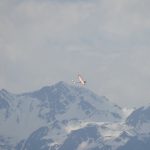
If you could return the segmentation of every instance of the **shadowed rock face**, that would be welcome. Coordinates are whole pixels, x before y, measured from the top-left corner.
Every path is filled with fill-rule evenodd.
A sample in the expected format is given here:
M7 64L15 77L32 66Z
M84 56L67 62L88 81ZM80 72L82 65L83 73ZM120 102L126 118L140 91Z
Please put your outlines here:
M126 144L118 148L117 150L149 150L150 148L150 136L148 137L146 137L141 140L140 139L137 135L136 137L132 137Z
M147 108L144 107L142 107L136 110L128 117L126 122L127 122L128 125L135 126L140 123L143 123L150 122L150 107L145 107Z
M0 97L0 109L8 109L9 105L9 104L4 98Z
M83 142L87 142L87 140L89 145L90 143L91 142L96 141L100 136L99 134L98 136L97 127L95 126L88 126L84 128L82 128L80 129L72 132L65 141L63 145L58 149L61 150L77 150L77 149L80 145Z
M5 90L4 89L0 91L0 110L1 112L2 110L1 115L3 114L3 116L6 120L9 116L10 112L10 108L9 99L10 101L9 93Z
M52 143L53 141L50 139L43 139L43 137L47 135L48 129L47 127L42 127L32 133L26 141L22 141L18 144L16 148L18 150L22 150L20 149L25 150L49 150L49 148L48 144Z
M9 107L9 102L8 104L9 96L8 98L9 93L5 90L3 88L0 92L0 109L8 109Z

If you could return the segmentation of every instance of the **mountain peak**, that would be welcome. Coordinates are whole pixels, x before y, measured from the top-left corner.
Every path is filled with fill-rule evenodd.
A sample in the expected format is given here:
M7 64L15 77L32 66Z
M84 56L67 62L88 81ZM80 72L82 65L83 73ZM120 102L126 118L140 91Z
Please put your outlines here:
M62 86L60 85L66 86L70 85L68 84L67 83L63 81L60 81L58 82L54 85L60 86L58 85Z
M58 89L61 88L70 88L71 86L71 85L63 81L60 81L51 86L56 88Z
M6 96L11 95L11 93L4 89L0 90L0 95L2 96Z
M1 88L0 93L8 93L8 91L4 89L2 89Z
M108 99L103 96L99 96L90 90L86 88L81 86L77 86L69 84L63 81L60 81L55 84L50 86L46 86L38 90L33 92L27 93L25 94L29 97L34 98L39 100L43 107L51 107L48 111L50 112L45 115L49 116L47 115L53 114L53 118L57 118L58 115L63 114L63 118L68 119L80 118L78 119L81 120L93 120L97 121L102 120L102 121L107 120L120 120L122 116L122 112L121 108L117 107L112 103L107 100Z
M46 91L44 92L57 91L61 90L65 89L63 90L71 88L71 85L70 85L63 81L60 81L52 85L48 86L46 86L40 89L40 91L44 91L42 92Z
M39 91L49 91L55 88L57 89L62 88L69 88L67 87L72 86L63 81L60 81L54 84L49 86L45 86L40 89Z

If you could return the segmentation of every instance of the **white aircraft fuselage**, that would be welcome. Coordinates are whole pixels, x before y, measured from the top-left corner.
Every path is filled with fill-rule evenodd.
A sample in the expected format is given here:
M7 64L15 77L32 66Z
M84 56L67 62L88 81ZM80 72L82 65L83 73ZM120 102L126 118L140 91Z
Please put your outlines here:
M81 75L78 75L79 82L83 85L85 85L86 81L83 79Z

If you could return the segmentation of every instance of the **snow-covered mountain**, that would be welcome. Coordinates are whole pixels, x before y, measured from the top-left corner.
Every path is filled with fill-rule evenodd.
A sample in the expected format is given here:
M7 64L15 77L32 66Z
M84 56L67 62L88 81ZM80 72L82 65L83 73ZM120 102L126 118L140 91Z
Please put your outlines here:
M132 113L131 114L127 119L126 122L129 126L133 127L136 133L140 135L142 134L145 135L143 134L147 135L146 134L150 135L150 105L148 105L144 107L141 107L137 109Z
M126 123L131 130L132 132L132 136L129 136L128 140L124 145L120 146L117 150L134 150L132 149L139 150L149 150L150 148L150 106L148 105L149 106L141 107L132 112L130 116L127 118Z
M73 86L63 82L60 82L54 85L44 87L39 90L33 92L21 94L18 95L10 93L5 90L1 90L0 93L0 135L3 137L8 137L12 138L17 143L23 138L27 138L33 131L37 130L41 127L48 125L51 133L51 137L55 140L61 141L64 139L59 135L67 136L68 132L74 128L78 128L81 126L81 122L102 122L106 121L109 122L120 121L122 118L122 111L120 107L110 102L106 97L102 96L98 96L94 93L87 89L82 87Z
M147 107L141 107L135 110L127 119L127 124L132 126L136 126L141 125L146 123L150 123L150 106L145 106Z
M132 147L134 142L139 142L143 145L142 139L147 141L145 146L150 148L149 143L150 135L145 132L149 126L149 107L140 108L132 112L125 122L124 117L124 113L128 114L132 111L125 109L123 109L109 101L105 96L99 96L87 89L79 86L73 86L63 82L59 82L54 85L44 87L39 90L32 92L20 94L13 94L8 92L4 89L0 91L0 150L123 150L127 147ZM137 128L143 129L144 132L136 132Z

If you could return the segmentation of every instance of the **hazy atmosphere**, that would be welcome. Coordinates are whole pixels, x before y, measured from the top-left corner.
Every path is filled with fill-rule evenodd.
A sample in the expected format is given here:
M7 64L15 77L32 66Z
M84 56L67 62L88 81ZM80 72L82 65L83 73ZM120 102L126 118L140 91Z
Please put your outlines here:
M100 95L104 95L114 102L121 106L130 107L136 107L145 105L150 102L150 30L150 8L149 10L150 1L146 0L62 0L1 0L0 3L0 89L5 89L11 92L16 93L31 91L35 90L47 85L51 85L57 82L62 81L72 84L71 80L76 78L79 71L89 83L85 86Z

